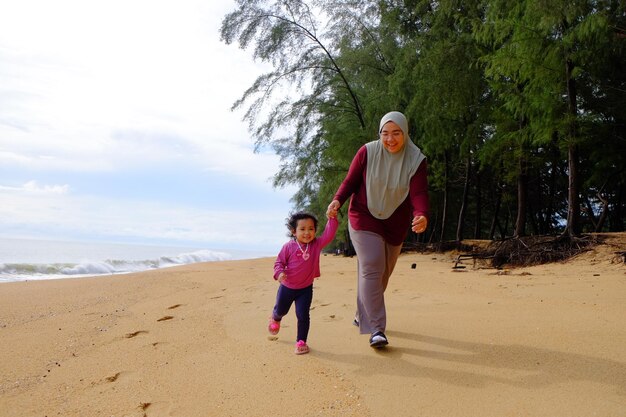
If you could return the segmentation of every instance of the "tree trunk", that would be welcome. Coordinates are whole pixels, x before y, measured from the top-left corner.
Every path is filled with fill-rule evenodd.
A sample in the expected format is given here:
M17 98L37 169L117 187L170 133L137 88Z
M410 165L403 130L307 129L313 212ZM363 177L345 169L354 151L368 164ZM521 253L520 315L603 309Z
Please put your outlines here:
M608 212L608 208L609 206L608 201L602 194L602 192L598 192L597 196L598 198L601 202L602 203L602 207L600 215L595 228L595 232L600 232L602 229L606 220Z
M493 216L489 233L489 238L494 241L496 227L498 226L499 228L498 222L498 218L501 205L502 197L502 188L498 186L498 190L496 199L496 203L494 209Z
M476 212L475 217L474 239L481 239L482 219L482 196L481 177L481 173L477 170L475 177L475 188L476 192L475 197Z
M527 165L526 156L524 153L524 149L522 149L522 154L519 159L519 171L517 183L517 215L514 235L517 237L525 236L527 202L528 190Z
M449 169L448 164L448 152L444 150L444 189L442 209L441 223L440 242L444 242L445 237L447 212L447 208L448 188L449 188L448 179L449 175L448 174Z
M593 227L593 231L597 229L597 221L593 208L593 206L588 196L584 197L584 202L586 206L586 210L587 216Z
M429 221L430 223L434 225L435 226L431 228L430 227L431 231L430 235L428 239L428 244L432 244L433 239L435 238L438 225L439 210L436 210L435 213L435 217L432 222Z
M578 188L578 147L573 143L569 145L568 152L568 167L569 171L568 180L568 208L567 223L565 233L571 237L579 235L580 211Z
M575 80L572 77L572 72L574 65L570 59L567 59L565 65L566 72L568 108L567 111L569 119L568 134L568 140L569 144L568 149L568 205L567 224L564 233L571 237L578 236L580 232L580 215L578 166L579 154L578 147L576 143L576 121L577 97Z
M600 232L604 226L608 214L609 208L609 204L608 200L604 194L605 186L611 181L611 177L609 177L598 191L596 195L598 199L602 204L602 207L599 218L595 226L595 232Z
M503 239L507 236L508 233L509 221L512 217L510 209L510 207L507 207L507 210L505 214L504 225L503 227L500 227L500 233Z
M618 188L616 201L614 205L615 209L614 209L611 217L615 220L610 222L609 231L615 232L619 232L624 231L624 219L622 216L624 205L624 198L623 200L625 186L621 183Z
M471 171L471 156L468 156L466 163L465 178L461 208L460 206L458 221L456 235L456 242L461 242L463 239L463 231L467 206L468 197Z
M538 222L537 218L540 213L541 212L534 207L532 199L527 199L527 223L530 223L531 233L533 235L539 235L540 233L538 227Z
M558 149L555 145L552 150L552 160L551 164L552 168L550 173L549 188L545 213L542 223L542 234L549 234L553 232L553 225L552 221L554 214L554 209L555 205L557 188L558 170L560 162L560 157ZM556 143L556 132L554 135L554 140Z

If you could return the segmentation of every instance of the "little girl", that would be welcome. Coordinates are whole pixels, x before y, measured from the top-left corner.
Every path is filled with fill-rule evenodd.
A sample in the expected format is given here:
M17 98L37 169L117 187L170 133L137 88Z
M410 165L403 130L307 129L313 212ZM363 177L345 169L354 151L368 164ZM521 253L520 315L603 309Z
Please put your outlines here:
M268 330L273 336L279 332L281 320L288 312L292 304L295 303L297 322L296 354L305 354L309 352L309 348L306 342L310 325L310 319L309 312L312 301L314 279L320 276L320 268L319 263L321 250L334 239L338 226L336 216L329 217L323 234L316 240L316 233L318 222L317 218L309 213L298 212L287 218L287 226L293 239L284 244L277 257L274 267L274 279L280 283L277 294L276 303L269 321Z

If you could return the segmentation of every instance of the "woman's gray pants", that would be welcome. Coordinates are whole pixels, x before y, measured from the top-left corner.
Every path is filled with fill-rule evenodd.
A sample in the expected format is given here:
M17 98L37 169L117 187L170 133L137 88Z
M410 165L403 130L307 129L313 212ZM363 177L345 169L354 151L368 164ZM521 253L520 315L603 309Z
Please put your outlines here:
M386 312L384 294L391 274L401 251L402 245L393 245L386 243L382 236L369 231L355 230L349 225L349 232L357 257L357 308L356 317L359 323L360 333L365 334L380 331L384 332L386 327Z

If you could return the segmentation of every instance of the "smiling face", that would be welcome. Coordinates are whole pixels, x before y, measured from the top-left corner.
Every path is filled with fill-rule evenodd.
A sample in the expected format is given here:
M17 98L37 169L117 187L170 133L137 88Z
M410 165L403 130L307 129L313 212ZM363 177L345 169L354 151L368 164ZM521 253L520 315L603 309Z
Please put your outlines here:
M383 127L380 132L380 137L383 143L384 148L391 153L395 153L400 151L403 149L405 141L404 134L402 130L395 122L389 121Z
M307 218L298 220L295 230L292 232L298 242L302 244L307 244L311 242L315 237L316 233L315 224L313 219Z

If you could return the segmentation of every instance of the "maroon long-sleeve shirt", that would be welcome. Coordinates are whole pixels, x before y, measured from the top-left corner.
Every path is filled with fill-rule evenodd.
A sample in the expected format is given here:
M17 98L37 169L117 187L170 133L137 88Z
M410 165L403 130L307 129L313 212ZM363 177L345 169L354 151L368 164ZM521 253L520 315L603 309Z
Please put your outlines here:
M408 196L393 213L388 219L377 219L370 213L367 203L366 181L367 153L366 146L362 146L354 157L347 174L334 197L342 204L352 195L348 213L350 224L353 229L373 232L379 234L389 243L393 245L401 245L411 227L412 217L420 215L427 216L429 203L428 198L427 165L426 160L422 161L415 174L411 177Z

